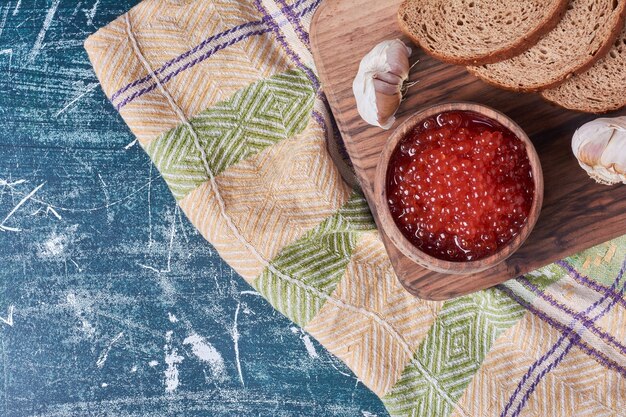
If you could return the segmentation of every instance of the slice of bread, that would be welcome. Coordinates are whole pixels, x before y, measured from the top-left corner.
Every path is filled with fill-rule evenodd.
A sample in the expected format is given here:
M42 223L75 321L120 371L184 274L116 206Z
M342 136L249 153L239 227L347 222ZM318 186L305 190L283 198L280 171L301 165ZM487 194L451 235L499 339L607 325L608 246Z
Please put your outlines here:
M626 17L626 0L571 0L564 17L554 29L548 33L534 46L517 56L497 63L468 67L468 71L489 83L498 87L518 91L537 91L556 86L574 74L585 71L606 54L623 28Z
M565 12L569 0L511 0L507 1L489 0L404 0L398 12L398 19L401 30L428 53L443 61L463 65L479 65L496 62L515 56L532 46L546 33L555 27Z
M585 72L572 77L557 87L542 91L542 96L546 99L568 109L592 113L603 113L619 109L626 106L626 26L621 33L606 56Z

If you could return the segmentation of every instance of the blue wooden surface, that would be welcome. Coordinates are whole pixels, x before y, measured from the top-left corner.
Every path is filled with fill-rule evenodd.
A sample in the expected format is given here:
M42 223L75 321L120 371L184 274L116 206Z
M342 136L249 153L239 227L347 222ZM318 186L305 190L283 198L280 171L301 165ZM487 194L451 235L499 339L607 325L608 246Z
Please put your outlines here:
M337 360L267 304L224 263L176 208L172 196L142 150L132 144L133 138L100 89L81 45L87 36L137 3L130 0L1 0L0 7L0 355L0 416L219 416L223 415L268 416L386 416L380 401Z

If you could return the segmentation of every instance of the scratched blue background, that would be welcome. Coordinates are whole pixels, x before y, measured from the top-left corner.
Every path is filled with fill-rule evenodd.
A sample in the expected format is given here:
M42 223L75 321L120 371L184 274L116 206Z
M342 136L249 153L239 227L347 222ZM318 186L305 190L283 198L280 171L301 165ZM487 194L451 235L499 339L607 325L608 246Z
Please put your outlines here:
M87 36L138 2L129 0L0 0L0 416L244 416L386 416L380 401L355 378L349 370L300 330L276 312L224 263L181 214L163 182L101 91L81 44Z

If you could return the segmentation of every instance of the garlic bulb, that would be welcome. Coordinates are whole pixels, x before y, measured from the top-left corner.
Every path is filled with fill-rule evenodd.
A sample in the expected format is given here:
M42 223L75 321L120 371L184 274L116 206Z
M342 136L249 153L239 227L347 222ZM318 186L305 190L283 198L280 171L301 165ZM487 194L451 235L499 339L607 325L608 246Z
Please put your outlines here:
M408 78L410 69L409 60L412 51L401 41L397 39L383 41L374 47L361 61L358 73L353 83L353 90L359 114L369 124L381 127L387 131L395 122L395 114L402 100L402 86Z
M612 118L599 118L584 125L575 132L572 142L572 149L580 164L590 176L600 183L610 185L622 182L626 184L626 116Z

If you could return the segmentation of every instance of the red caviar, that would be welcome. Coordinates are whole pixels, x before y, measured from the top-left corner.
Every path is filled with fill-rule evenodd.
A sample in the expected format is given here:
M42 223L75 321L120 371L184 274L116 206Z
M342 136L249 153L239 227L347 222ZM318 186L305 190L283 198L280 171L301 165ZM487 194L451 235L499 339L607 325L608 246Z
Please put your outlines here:
M526 222L533 202L534 184L529 158L524 143L504 126L485 116L470 111L450 111L427 119L412 130L401 140L391 157L387 174L387 188L388 204L396 224L406 238L422 251L439 259L458 262L479 260L495 253L518 235Z

